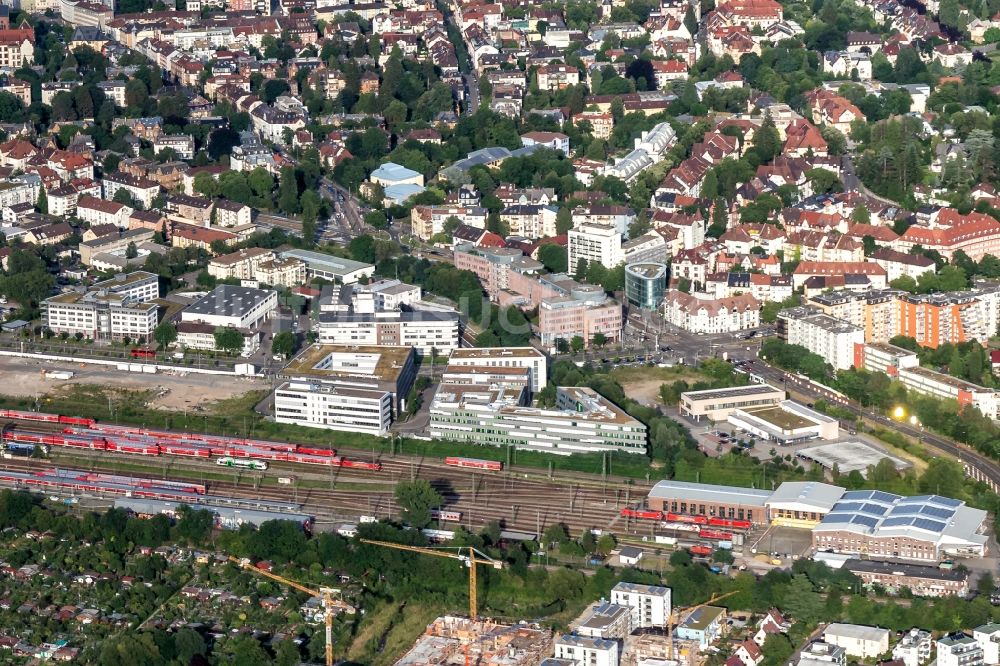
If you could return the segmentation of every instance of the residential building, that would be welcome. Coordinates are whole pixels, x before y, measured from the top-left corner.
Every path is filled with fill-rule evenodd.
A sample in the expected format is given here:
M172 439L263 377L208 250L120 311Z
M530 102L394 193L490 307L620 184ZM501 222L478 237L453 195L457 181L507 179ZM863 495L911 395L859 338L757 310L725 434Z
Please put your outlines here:
M873 659L888 652L891 632L887 629L862 625L839 623L831 623L824 631L823 640L829 644L844 648L847 655L861 659Z
M631 609L626 606L602 601L595 605L588 614L576 627L576 633L581 636L617 640L623 640L633 632L633 615Z
M410 306L420 301L422 297L421 287L407 284L395 279L382 279L363 285L355 285L354 294L356 299L364 295L370 295L374 302L372 311L399 310L405 306Z
M843 370L855 366L855 346L864 344L864 332L860 327L818 312L807 306L785 309L779 313L778 317L785 341L789 344L799 345L822 357L836 370Z
M984 650L973 637L962 632L958 632L938 639L936 646L936 666L984 666Z
M841 647L828 643L820 641L815 641L801 651L799 660L797 666L846 666L847 662L845 649Z
M956 400L960 406L972 405L986 417L995 420L1000 417L1000 394L997 390L985 387L919 366L901 368L896 376L907 389L921 394L930 395L938 398Z
M983 651L983 658L984 664L993 665L1000 663L1000 624L991 623L977 627L973 632L973 637L976 641ZM927 653L928 659L930 655L930 649L928 646Z
M690 612L675 629L675 634L678 639L696 641L700 648L704 649L715 643L722 636L726 629L725 623L727 612L726 608L711 606L701 606Z
M664 316L667 322L692 333L724 333L757 328L760 324L760 304L751 294L720 298L703 298L676 290L669 290L664 297Z
M223 199L219 199L215 201L214 209L216 217L215 223L219 226L224 227L238 227L251 224L253 217L252 213L253 209L248 205Z
M491 386L487 387L441 383L430 407L429 433L435 438L479 444L565 454L606 451L617 451L640 454L646 451L646 427L592 389L585 387L557 387L555 408L536 408L528 406L527 391Z
M178 222L173 225L170 241L173 247L193 247L200 248L211 254L218 254L212 244L220 244L226 248L238 242L239 238L236 234L219 229Z
M877 586L890 594L899 594L902 590L906 590L915 596L936 598L950 596L965 597L969 592L969 572L959 569L943 569L937 566L910 564L892 561L861 559L846 561L842 568L849 571L862 580L867 587ZM930 655L930 637L924 632L907 641L907 636L895 647L911 658L927 659ZM896 648L892 653L895 659Z
M933 652L934 642L930 632L914 628L902 636L892 651L892 659L902 661L904 666L922 666L930 659Z
M132 208L116 202L98 198L88 195L79 196L77 203L76 216L92 225L113 224L122 229L127 229L129 216L134 212Z
M919 357L915 352L886 343L877 343L873 342L865 344L859 348L855 346L855 368L862 368L870 372L881 372L897 379L900 369L917 367L919 363Z
M557 638L554 645L556 658L569 661L574 664L584 664L588 666L618 666L620 658L620 646L618 641L598 638L583 637L572 634L564 634Z
M582 258L588 264L597 262L608 268L614 268L625 259L622 249L622 233L613 224L584 223L573 228L568 231L568 265L574 269Z
M103 191L102 195L104 199L113 200L118 191L123 189L128 192L133 202L143 209L147 209L151 207L154 200L160 192L160 185L154 181L121 172L117 172L104 175L101 182Z
M611 589L611 602L631 609L633 627L640 629L654 628L665 629L668 625L671 614L671 588L666 587L624 582L619 582Z
M936 271L936 265L933 260L921 254L912 254L908 252L902 252L885 247L877 249L869 258L886 271L886 279L890 282L904 276L917 280L925 273L932 273Z

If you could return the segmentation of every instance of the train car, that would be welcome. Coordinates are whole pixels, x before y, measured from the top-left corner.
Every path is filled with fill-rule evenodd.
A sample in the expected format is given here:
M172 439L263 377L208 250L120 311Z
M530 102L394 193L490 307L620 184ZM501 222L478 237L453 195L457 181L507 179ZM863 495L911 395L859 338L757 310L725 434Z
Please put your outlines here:
M34 455L35 451L40 449L41 453L48 454L49 450L49 446L42 444L37 444L13 442L8 442L4 447L5 457L30 457Z
M449 541L454 538L454 531L429 529L423 529L422 532L430 541L440 543Z
M240 456L249 458L277 461L286 461L288 457L288 453L283 451L271 450L265 450L253 448L242 448Z
M382 467L381 464L376 462L370 463L342 459L339 466L355 469L361 469L373 471L380 471Z
M460 521L462 517L462 513L458 511L431 509L430 512L431 517L436 520L456 522Z
M170 455L188 457L198 457L207 458L211 456L209 449L205 448L200 448L192 445L182 444L170 442L170 443L165 442L160 444L160 450L163 455Z
M130 443L119 443L117 451L122 453L138 455L155 456L160 456L160 449L158 445L152 444Z
M319 455L315 455L298 452L296 453L288 453L286 458L287 462L306 464L333 466L341 466L342 462L341 458L336 456L330 457Z
M687 523L681 523L661 522L661 527L672 530L690 532L699 532L699 526Z
M713 517L713 518L708 519L707 524L714 527L723 527L735 529L749 530L753 524L749 521L745 520L739 520Z
M268 441L264 440L244 439L236 439L239 444L259 449L286 452L295 452L299 447L294 444Z
M146 358L155 358L155 354L156 354L154 350L134 348L130 352L131 357L135 359Z
M333 457L336 455L336 451L332 449L315 448L302 446L298 446L295 450L297 453L310 455L314 456Z
M713 551L711 547L703 545L694 545L689 548L689 552L693 555L702 557L711 555Z
M730 533L717 530L703 529L699 531L699 538L715 541L732 541L732 534Z
M495 461L456 457L449 457L445 458L445 465L467 468L493 471L501 471L503 468L503 463Z
M621 510L621 515L624 517L648 520L660 520L663 516L662 512L650 510L625 508Z
M58 418L58 422L62 424L74 425L89 428L93 426L95 422L94 419L82 417L68 416L64 416L60 415Z
M676 522L703 525L709 524L709 518L705 516L683 514L671 513L666 513L664 520L671 522Z
M216 464L220 466L234 467L246 469L259 470L264 470L268 469L268 463L262 460L243 458L238 458L230 456L225 456L217 459Z
M59 423L59 415L36 412L13 410L4 410L2 416L13 419L46 422Z

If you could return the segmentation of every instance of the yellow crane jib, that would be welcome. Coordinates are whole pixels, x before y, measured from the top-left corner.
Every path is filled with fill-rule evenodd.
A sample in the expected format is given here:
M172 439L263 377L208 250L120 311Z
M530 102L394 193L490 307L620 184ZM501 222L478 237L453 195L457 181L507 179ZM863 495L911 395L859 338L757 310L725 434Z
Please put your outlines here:
M318 598L322 600L325 619L325 662L327 666L333 666L332 622L336 611L352 614L356 613L356 607L333 597L339 591L333 588L322 587L318 590L314 590L297 582L257 567L247 558L240 559L230 556L229 561L246 570L284 585Z
M414 546L384 541L365 539L360 539L361 543L428 555L458 560L462 562L469 570L469 583L470 617L474 622L478 617L477 588L477 565L487 565L499 570L503 568L503 562L490 557L472 547L453 547L445 546L434 548Z

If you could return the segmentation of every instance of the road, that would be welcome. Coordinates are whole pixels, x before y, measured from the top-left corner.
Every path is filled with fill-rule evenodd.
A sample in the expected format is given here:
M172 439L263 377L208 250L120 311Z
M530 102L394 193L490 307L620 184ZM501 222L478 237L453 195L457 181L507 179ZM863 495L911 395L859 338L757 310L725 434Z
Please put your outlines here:
M922 427L899 421L865 407L853 401L844 401L834 394L816 387L762 361L758 360L753 363L753 373L762 377L769 383L775 386L783 386L788 390L814 400L822 399L835 401L837 405L865 421L903 434L915 439L925 446L960 462L964 465L969 476L987 483L995 492L1000 491L1000 466L994 461L964 445L926 430Z

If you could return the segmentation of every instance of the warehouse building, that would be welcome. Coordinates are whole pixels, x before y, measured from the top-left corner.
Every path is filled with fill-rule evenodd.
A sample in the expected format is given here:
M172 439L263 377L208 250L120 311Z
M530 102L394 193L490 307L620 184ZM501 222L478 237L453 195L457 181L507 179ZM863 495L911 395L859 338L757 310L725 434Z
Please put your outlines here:
M669 480L665 480L657 483L650 491L647 502L650 509L657 511L749 521L756 524L764 524L768 522L766 502L772 495L771 491L737 487L693 483Z
M375 269L374 265L369 264L310 250L293 249L279 253L282 259L297 259L305 263L307 279L320 278L339 284L354 284L365 278L371 278L374 274Z
M934 562L949 556L980 557L985 556L987 536L983 533L987 512L966 506L963 501L934 495L905 497L874 490L847 491L813 530L812 545L817 550L831 550L835 552L918 561Z
M270 317L277 307L277 292L225 284L219 286L183 310L181 314L181 321L198 322L218 327L225 327L245 330L256 328Z
M225 529L237 530L244 525L258 527L267 521L282 520L291 521L306 527L311 527L313 519L311 515L244 508L209 505L196 505L195 509L208 511L213 515L216 526ZM178 502L141 498L116 498L113 507L123 509L139 517L151 517L160 513L176 519L182 504Z
M753 385L685 392L681 394L679 406L681 414L692 418L697 421L704 419L716 422L724 421L736 410L775 406L786 399L785 392L766 384L753 384Z
M824 483L811 481L807 482L784 482L772 493L765 503L772 524L787 527L810 528L815 527L833 508L845 492L844 488Z

